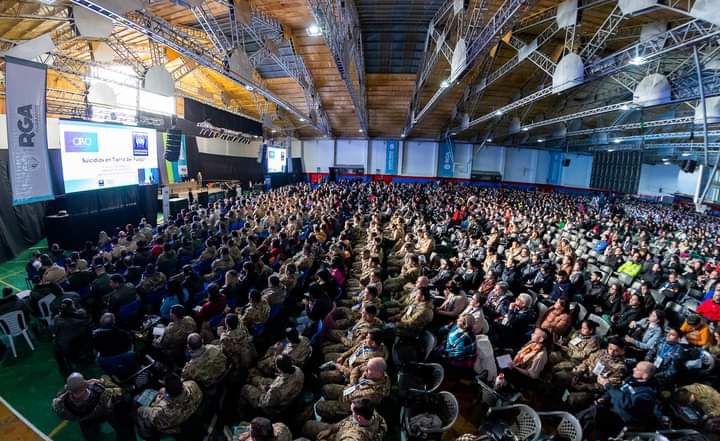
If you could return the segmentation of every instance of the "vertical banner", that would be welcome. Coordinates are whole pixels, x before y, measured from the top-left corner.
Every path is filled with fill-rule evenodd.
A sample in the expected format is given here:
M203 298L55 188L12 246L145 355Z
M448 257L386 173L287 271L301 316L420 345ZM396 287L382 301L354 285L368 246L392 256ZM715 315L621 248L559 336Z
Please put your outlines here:
M386 143L386 157L385 174L389 174L393 175L398 174L398 165L399 145L399 141L395 140L387 140Z
M439 143L439 149L437 175L439 177L453 178L454 174L454 145L450 142L445 143Z
M168 224L170 220L171 216L170 209L170 187L164 186L162 189L162 201L163 219L163 223Z
M6 57L6 103L8 143L9 147L10 177L13 199L13 206L54 199L50 173L47 133L46 98L47 65L10 57Z

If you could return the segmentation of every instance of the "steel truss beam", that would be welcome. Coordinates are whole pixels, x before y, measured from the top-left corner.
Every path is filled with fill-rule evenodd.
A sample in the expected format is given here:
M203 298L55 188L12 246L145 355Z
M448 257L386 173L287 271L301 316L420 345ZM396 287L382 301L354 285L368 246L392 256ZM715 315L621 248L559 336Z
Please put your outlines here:
M417 111L422 85L417 80L409 115L410 123L404 132L408 132L416 125L435 107L441 98L449 92L454 84L458 84L472 70L481 54L485 53L499 39L501 34L513 23L518 13L525 8L529 8L536 3L536 0L506 0L498 9L493 16L489 18L486 24L473 40L466 43L465 66L454 75L453 82L449 87L440 87L420 111Z
M357 11L353 0L309 0L312 11L317 22L323 30L323 35L332 55L341 77L345 83L356 112L361 130L367 135L369 126L367 110L367 99L365 77L365 66L362 39Z
M224 59L208 52L206 46L198 43L189 35L173 27L163 19L145 12L134 11L125 16L121 16L95 1L91 0L70 0L75 4L83 7L113 20L119 24L142 34L161 44L165 45L187 58L192 60L201 65L216 71L238 83L252 86L255 92L266 99L287 110L298 118L309 120L310 118L291 104L276 96L252 78L247 78L235 72L230 71L225 64ZM313 123L313 127L324 133L323 127L318 123Z
M531 14L530 14L520 19L514 27L513 32L519 33L524 32L538 25L543 24L556 19L557 13L557 6L553 6ZM613 2L615 0L578 0L578 11L608 4Z
M582 84L574 87L579 87L593 81L598 80L633 66L630 61L641 57L644 62L650 61L659 57L664 54L681 49L689 45L701 43L714 37L720 35L720 27L698 20L692 20L644 42L640 42L590 64L585 67L585 78ZM549 85L531 94L489 113L472 120L467 127L455 129L458 133L502 115L549 96L553 95L553 87ZM660 42L667 42L662 46Z
M622 12L619 5L616 5L596 32L586 44L581 51L579 55L586 62L592 59L599 50L604 47L606 41L615 31L620 24L626 17Z
M664 132L640 135L618 137L614 137L612 141L614 143L619 144L627 142L660 140L665 139L681 139L694 137L705 138L705 134L701 131L697 132L691 131L685 131L681 132ZM707 132L707 137L716 137L720 136L720 130L711 130Z
M144 77L147 70L147 66L141 58L137 56L133 50L119 37L117 33L112 33L106 40L106 42L111 49L123 60L130 65L140 78Z
M531 52L526 57L535 64L542 70L550 76L552 76L556 67L555 63L538 49L553 37L560 30L556 22L554 22L547 28L530 44L535 45ZM519 52L526 49L527 44L513 34L509 38L508 44L514 49Z

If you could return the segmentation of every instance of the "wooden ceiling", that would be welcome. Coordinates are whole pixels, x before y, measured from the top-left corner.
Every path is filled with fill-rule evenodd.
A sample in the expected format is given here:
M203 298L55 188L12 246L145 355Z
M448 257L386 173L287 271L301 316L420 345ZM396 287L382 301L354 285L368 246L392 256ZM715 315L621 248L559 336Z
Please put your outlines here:
M444 1L394 0L356 0L367 65L365 79L369 133L360 133L360 122L347 85L341 76L324 36L309 36L306 29L316 21L309 0L254 0L253 7L279 21L292 52L304 61L319 99L319 105L328 118L333 137L378 137L399 138L407 127L408 115L429 21ZM463 91L477 81L484 60L491 58L493 70L511 59L517 52L504 42L499 42L490 52L480 56L477 64L459 85L454 85L409 133L409 137L437 139L458 125L460 115L467 112L473 118L490 113L549 84L551 77L526 60L485 90L477 102L464 103ZM180 92L259 120L266 111L273 115L273 124L299 137L308 138L322 136L316 129L218 72L199 66L177 81ZM488 137L516 142L518 137L507 137L508 122L516 115L525 124L585 108L627 95L627 91L613 81L598 81L585 88L549 97L491 123L480 125L459 134L459 140L478 141ZM18 42L72 26L71 14L62 14L63 9L72 6L68 0L60 0L51 7L38 2L39 1L0 1L0 44ZM664 10L655 11L627 18L599 54L611 53L636 41L638 27L648 22L662 20L677 24L687 21L688 17ZM198 43L211 47L191 10L168 0L151 1L147 11L193 34ZM290 77L263 77L258 73L254 79L271 93L306 115L312 111L302 86ZM582 11L576 35L576 51L584 45L603 23L616 3L608 1ZM117 28L116 35L148 66L152 63L148 37L134 31ZM419 95L418 111L428 102L450 70L449 64L441 55ZM62 45L63 53L82 60L92 61L99 43L77 38ZM51 71L48 87L82 93L78 78L66 73L61 75ZM556 63L562 54L565 32L561 30L539 50ZM560 0L539 0L521 14L527 17L559 4ZM522 29L515 36L526 42L532 41L550 22ZM167 67L171 72L189 61L170 50L166 50ZM603 115L582 121L584 128L611 124L616 115ZM228 9L218 0L209 0L209 12L218 18L227 17ZM503 4L503 0L483 0L488 17ZM554 128L545 127L532 135L536 137L549 136ZM56 17L44 21L41 17L55 7ZM469 0L471 10L480 0Z

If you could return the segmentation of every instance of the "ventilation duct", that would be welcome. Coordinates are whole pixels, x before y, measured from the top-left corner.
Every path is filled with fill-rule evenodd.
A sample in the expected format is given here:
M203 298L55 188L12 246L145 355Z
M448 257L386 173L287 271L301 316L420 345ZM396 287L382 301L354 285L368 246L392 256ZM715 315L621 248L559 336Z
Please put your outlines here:
M625 15L635 14L644 11L653 7L657 6L657 0L619 0L618 5L622 13Z
M720 97L711 97L706 99L706 110L707 120L708 124L720 123ZM695 109L695 113L694 120L695 124L703 124L703 107L701 102L699 102Z
M671 87L669 82L665 76L661 74L655 73L647 76L640 82L636 88L633 98L633 103L644 107L653 106L669 102L671 99Z
M149 92L168 97L175 96L175 86L173 78L171 74L164 66L157 65L151 67L147 72L145 77L143 89Z
M553 77L553 93L557 94L563 91L576 86L582 84L584 80L584 65L580 56L574 53L570 53L561 59L557 64Z
M73 6L73 14L75 25L81 37L92 39L105 39L111 35L114 29L114 22L110 19L96 13L81 6Z

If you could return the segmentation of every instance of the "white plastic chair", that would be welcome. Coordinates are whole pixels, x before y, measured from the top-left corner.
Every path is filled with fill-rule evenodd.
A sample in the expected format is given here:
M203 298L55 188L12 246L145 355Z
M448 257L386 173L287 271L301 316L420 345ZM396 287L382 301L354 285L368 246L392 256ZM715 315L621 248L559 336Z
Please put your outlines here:
M11 350L15 358L17 358L17 354L14 342L14 338L21 335L24 337L30 348L34 351L34 347L30 338L26 319L22 311L14 311L0 316L0 332L8 339Z
M554 428L553 432L564 439L571 441L582 441L582 437L583 433L582 428L578 420L571 414L567 412L555 411L557 412L537 412L543 424L544 423L549 420ZM559 419L559 423L555 424L558 421Z
M491 408L488 412L488 417L495 415L507 421L511 421L510 430L515 437L520 441L531 441L537 439L541 432L542 424L537 412L529 406L522 404L516 404L508 406ZM514 418L513 420L509 420L509 418Z
M598 324L596 334L600 337L604 337L609 332L610 328L610 324L606 320L599 316L595 314L589 314L586 319Z
M48 328L52 328L53 321L52 312L50 306L56 298L56 296L52 294L48 294L42 298L38 301L39 315L39 319L47 323Z

